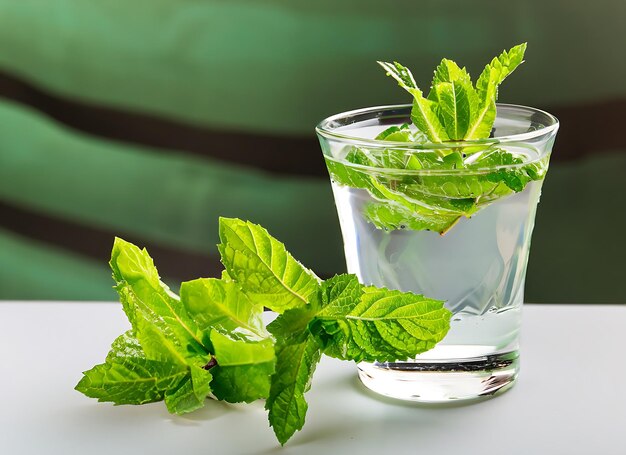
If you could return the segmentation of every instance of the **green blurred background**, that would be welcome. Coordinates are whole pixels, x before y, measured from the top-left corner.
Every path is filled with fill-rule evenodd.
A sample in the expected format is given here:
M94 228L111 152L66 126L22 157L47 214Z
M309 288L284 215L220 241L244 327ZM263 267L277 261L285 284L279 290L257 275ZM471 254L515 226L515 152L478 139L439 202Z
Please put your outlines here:
M621 282L625 274L626 116L626 3L620 0L494 1L308 1L110 0L103 2L80 0L0 0L0 299L115 299L107 263L114 235L148 247L166 281L172 284L199 276L218 276L217 216L244 217L267 227L296 257L325 277L345 269L337 218L326 172L313 129L323 117L352 108L410 101L382 72L374 60L398 60L412 68L420 86L428 86L434 65L444 56L455 60L477 75L488 60L505 48L527 40L526 62L501 88L499 101L530 105L550 111L562 121L537 217L527 280L527 302L626 302Z

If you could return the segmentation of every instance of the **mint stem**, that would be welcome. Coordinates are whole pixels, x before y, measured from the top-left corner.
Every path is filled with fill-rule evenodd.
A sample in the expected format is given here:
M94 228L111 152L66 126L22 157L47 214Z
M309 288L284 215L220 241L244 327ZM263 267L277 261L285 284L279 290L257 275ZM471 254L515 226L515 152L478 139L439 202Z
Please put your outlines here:
M448 232L459 222L462 217L463 216L459 216L449 225L443 230L440 232L440 236L444 236Z

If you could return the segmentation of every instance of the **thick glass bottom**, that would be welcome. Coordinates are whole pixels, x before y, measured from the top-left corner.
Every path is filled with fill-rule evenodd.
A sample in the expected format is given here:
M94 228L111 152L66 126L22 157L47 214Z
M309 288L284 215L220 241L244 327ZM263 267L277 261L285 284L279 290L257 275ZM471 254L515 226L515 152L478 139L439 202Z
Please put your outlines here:
M408 362L380 363L360 363L358 367L360 381L372 391L382 395L403 400L428 403L442 403L457 400L474 400L492 396L506 391L513 385L519 371L518 350L509 352L470 358L441 360L433 359L416 360Z

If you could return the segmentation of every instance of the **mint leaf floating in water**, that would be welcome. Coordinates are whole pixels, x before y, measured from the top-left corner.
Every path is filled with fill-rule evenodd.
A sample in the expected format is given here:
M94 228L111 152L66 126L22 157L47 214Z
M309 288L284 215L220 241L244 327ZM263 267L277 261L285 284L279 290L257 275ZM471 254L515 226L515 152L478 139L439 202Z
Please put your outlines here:
M325 156L330 176L336 184L368 191L372 201L363 207L363 216L377 228L391 231L400 229L429 230L445 234L463 217L469 218L479 210L502 197L524 190L530 181L543 179L549 161L528 162L522 155L517 155L495 144L466 143L460 142L488 138L495 120L498 87L523 61L526 44L521 44L493 59L485 68L474 86L466 69L445 58L436 69L428 96L424 97L409 69L398 63L378 62L397 83L414 97L411 115L412 125L393 126L380 133L375 140L390 142L389 147L350 146L340 160ZM420 144L430 144L426 148L420 149ZM444 144L435 148L432 144Z
M269 422L282 445L304 425L308 406L304 394L310 389L313 373L323 353L345 360L402 360L422 353L444 337L448 329L450 315L441 302L413 294L361 286L354 275L339 275L323 282L292 257L281 243L259 225L236 219L220 218L220 251L227 270L220 279L204 278L182 283L179 298L163 284L148 252L120 239L116 239L110 263L118 292L132 329L116 339L104 363L85 372L76 389L88 396L117 404L140 404L163 400L171 413L182 414L204 406L207 397L232 402L249 402L266 397ZM273 307L281 313L266 328L261 317L264 305Z

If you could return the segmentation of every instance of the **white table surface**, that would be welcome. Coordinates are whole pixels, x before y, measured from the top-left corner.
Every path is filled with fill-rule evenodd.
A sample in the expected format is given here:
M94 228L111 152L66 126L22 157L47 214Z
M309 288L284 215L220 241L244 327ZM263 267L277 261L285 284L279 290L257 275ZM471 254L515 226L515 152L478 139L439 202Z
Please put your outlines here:
M304 428L281 449L274 437L261 402L250 405L230 405L208 400L205 408L183 417L169 415L163 403L135 406L115 406L90 399L73 390L83 371L103 361L113 339L129 327L119 303L0 302L0 455L33 454L257 454L328 453L379 454L559 454L626 454L626 306L579 305L526 305L524 312L521 371L516 387L498 397L470 405L426 406L381 398L365 390L357 381L354 364L326 358L318 366L308 398L309 410Z

